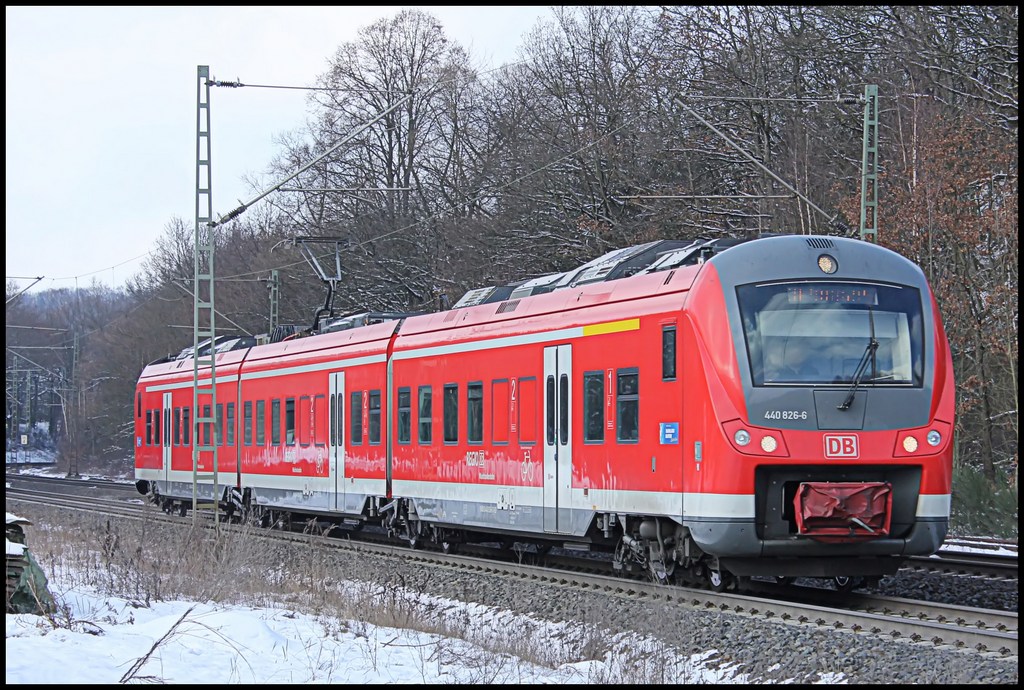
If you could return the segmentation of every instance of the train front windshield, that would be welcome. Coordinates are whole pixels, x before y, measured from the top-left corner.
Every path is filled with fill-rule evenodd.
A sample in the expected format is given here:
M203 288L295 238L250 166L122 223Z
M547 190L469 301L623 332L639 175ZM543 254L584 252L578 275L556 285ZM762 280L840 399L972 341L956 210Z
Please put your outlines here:
M793 282L744 285L736 289L754 386L791 385L849 385L856 379L861 385L922 386L923 373L923 325L920 293L916 288L864 283L818 282Z

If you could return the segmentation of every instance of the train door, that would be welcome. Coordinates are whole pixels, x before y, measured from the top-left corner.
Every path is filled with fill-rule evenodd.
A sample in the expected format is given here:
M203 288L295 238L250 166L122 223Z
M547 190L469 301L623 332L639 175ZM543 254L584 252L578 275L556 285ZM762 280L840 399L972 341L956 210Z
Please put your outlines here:
M163 478L165 482L169 481L171 469L172 455L172 438L171 429L173 409L172 406L172 394L164 391L162 399L162 428L160 434L160 440L162 456Z
M544 348L544 488L543 493L544 511L544 531L563 533L570 531L571 485L572 472L571 417L571 345L566 344Z
M330 373L330 419L329 442L329 481L332 488L333 497L329 504L332 510L340 510L344 509L345 441L344 409L345 399L345 372Z

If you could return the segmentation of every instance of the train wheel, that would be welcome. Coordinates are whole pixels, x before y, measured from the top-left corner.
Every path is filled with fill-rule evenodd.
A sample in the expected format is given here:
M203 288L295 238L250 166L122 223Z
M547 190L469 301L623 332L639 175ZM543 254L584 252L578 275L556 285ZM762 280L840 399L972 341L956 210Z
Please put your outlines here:
M440 543L441 550L445 554L455 554L458 550L458 543L447 539L443 539Z
M776 583L780 585L785 586L791 585L794 580L794 578L790 576L775 576L774 579Z
M181 503L178 507L178 514L182 517L186 517L188 512L187 504Z

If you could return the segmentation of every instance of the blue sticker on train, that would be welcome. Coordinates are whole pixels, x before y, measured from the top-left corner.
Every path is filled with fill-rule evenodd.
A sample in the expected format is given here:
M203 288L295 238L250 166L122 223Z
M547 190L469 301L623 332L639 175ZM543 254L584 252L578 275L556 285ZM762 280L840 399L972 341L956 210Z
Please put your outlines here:
M675 422L662 422L660 425L660 443L663 445L669 444L674 445L679 443L679 423Z

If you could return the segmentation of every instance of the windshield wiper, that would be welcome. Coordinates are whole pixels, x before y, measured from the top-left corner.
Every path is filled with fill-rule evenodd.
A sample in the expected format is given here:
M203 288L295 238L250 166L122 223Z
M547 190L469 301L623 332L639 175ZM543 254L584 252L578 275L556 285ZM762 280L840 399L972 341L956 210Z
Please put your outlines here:
M837 407L838 410L848 410L854 399L857 389L866 370L869 362L874 360L874 355L879 345L878 341L873 336L867 345L853 377L852 384L846 397L842 404Z

